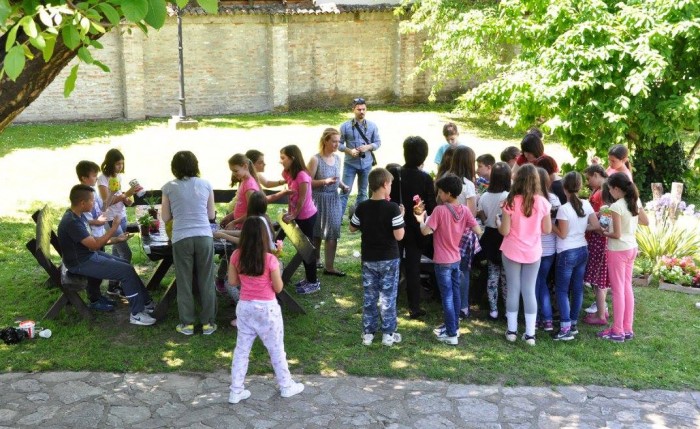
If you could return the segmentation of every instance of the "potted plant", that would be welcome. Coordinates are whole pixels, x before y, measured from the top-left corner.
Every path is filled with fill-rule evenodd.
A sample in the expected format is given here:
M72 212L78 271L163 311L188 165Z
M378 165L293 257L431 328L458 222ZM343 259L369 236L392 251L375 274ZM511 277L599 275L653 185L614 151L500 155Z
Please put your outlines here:
M700 294L700 268L698 268L692 258L688 256L680 258L666 256L662 256L657 266L656 273L659 279L659 288L663 290L669 290L692 294Z
M148 212L154 219L158 219L158 210L155 206L160 202L158 196L154 195L153 191L149 191L148 196L144 197L144 201L149 205Z
M649 258L643 257L637 257L634 262L632 282L633 286L649 286L650 276L654 268L653 263Z
M150 236L151 226L154 220L154 218L149 214L145 214L140 217L137 220L140 226L140 230L142 237L146 237Z

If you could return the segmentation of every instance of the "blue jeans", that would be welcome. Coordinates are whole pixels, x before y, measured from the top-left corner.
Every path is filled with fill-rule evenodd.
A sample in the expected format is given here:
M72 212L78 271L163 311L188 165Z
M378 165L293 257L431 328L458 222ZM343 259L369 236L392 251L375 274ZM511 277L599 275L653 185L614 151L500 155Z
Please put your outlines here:
M112 255L126 261L127 263L131 263L132 257L132 253L127 240L123 242L112 244ZM127 225L127 221L126 217L122 217L120 223L120 224L114 234L114 238L126 232ZM111 289L117 286L119 282L113 281L109 281L110 289ZM109 228L113 225L113 221L108 221Z
M132 265L126 261L101 251L97 251L86 261L74 267L69 267L68 270L72 273L78 274L98 279L104 279L120 281L126 297L130 305L130 309L132 314L138 313L144 310L144 304L152 300L141 280L135 271Z
M447 335L452 337L457 335L459 319L459 312L461 308L460 293L460 282L461 272L459 268L460 262L448 264L434 264L436 279L441 295L445 326Z
M362 262L362 281L364 292L362 322L363 320L363 334L373 334L377 331L379 324L379 318L381 314L381 331L385 334L393 334L397 328L397 315L396 304L399 276L399 258L393 260ZM379 309L376 307L379 302Z
M371 166L365 169L361 169L345 163L343 169L343 175L342 182L352 190L355 178L355 176L359 176L358 183L358 193L356 201L358 203L367 199L368 179L369 173L371 169ZM347 204L349 195L349 192L340 194L342 210L342 216L346 213ZM368 153L367 156L371 156Z
M567 250L558 254L556 260L555 280L557 301L559 306L561 325L562 328L570 327L572 322L576 322L582 305L583 297L583 280L588 257L588 249L586 245L581 247ZM571 302L569 299L569 294L571 294Z
M469 295L470 281L471 271L461 271L460 282L460 308L466 308L468 314L469 302Z
M552 321L553 318L552 313L551 298L547 282L547 279L551 268L555 260L556 254L554 254L547 256L542 256L536 282L536 295L538 307L538 315L540 321Z

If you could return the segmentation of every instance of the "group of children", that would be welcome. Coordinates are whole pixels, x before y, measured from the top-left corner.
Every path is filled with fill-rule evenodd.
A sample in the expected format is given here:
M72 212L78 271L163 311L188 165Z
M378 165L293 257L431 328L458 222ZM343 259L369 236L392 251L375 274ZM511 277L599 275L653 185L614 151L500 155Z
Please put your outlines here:
M520 296L524 303L525 329L522 340L534 346L537 326L545 331L554 331L548 276L554 266L555 293L560 315L559 331L552 338L565 341L575 338L582 303L584 279L596 287L597 309L582 321L607 326L606 288L613 289L613 325L597 335L617 343L633 338L634 299L631 288L631 272L636 251L635 228L647 221L630 174L626 148L617 145L610 149L608 170L595 163L584 171L592 192L588 202L577 197L583 185L582 175L573 171L559 178L555 161L544 154L541 135L529 132L520 148L506 148L499 163L488 153L477 158L471 149L458 143L456 125L448 124L444 129L447 143L436 158L439 174L434 184L437 204L420 199L391 201L395 174L384 168L374 168L369 175L371 198L358 204L350 220L350 232L361 231L362 281L364 292L362 323L362 344L370 345L379 331L386 347L402 341L397 329L396 303L401 260L406 256L402 246L408 217L414 217L421 235L433 235L435 274L442 301L444 321L434 332L438 340L452 346L459 343L459 320L469 316L468 290L471 259L475 252L488 270L487 292L491 318L498 318L498 289L506 301L507 341L517 341ZM283 287L270 218L266 215L267 203L289 195L289 208L282 221L294 221L311 240L318 212L311 197L312 181L297 145L283 147L279 157L283 168L283 180L267 181L251 156L236 154L229 161L233 182L239 182L238 195L229 214L221 220L222 230L213 236L237 242L237 248L224 265L228 287L241 290L236 311L238 334L232 367L232 381L229 401L234 404L250 396L243 383L252 342L259 335L269 352L283 397L299 394L305 387L291 379L284 351L282 316L274 295ZM126 242L126 206L133 204L132 196L141 189L136 183L123 193L121 179L124 169L124 156L115 149L109 151L101 168L84 160L76 168L82 184L97 187L94 206L84 213L94 237L104 234L105 224L110 224L112 234L123 237L112 247L115 254L128 263L132 257ZM305 279L297 284L297 293L320 290L315 264L305 264ZM90 297L92 309L113 310L114 302L98 293ZM146 309L136 309L136 324L154 324ZM288 185L288 189L266 196L260 186ZM119 295L119 283L110 282L108 293ZM602 212L611 219L608 227L598 220Z
M377 301L380 309L383 344L390 345L402 339L396 331L396 267L402 258L393 242L402 240L408 216L415 216L422 234L432 234L436 282L442 299L444 323L433 331L439 341L452 345L459 343L459 320L469 317L468 293L471 257L484 262L488 270L487 290L490 318L497 319L499 288L505 302L507 325L505 339L513 343L518 337L518 315L521 296L524 309L525 329L521 339L531 346L536 344L536 328L552 333L554 341L571 341L577 336L579 320L592 325L608 325L608 313L605 301L607 288L613 289L613 323L598 333L598 337L616 342L633 339L634 296L631 287L632 269L637 250L635 235L637 225L648 223L631 175L627 148L615 144L608 153L609 168L604 169L596 159L584 172L591 194L588 200L579 198L584 176L575 171L559 177L556 161L544 153L541 133L535 128L524 137L520 151L510 147L501 154L502 163L487 154L476 157L470 148L459 145L454 124L446 124L443 132L448 143L437 152L438 172L435 187L437 206L430 211L418 194L405 209L402 201L386 202L393 182L402 174L375 167L370 177L371 200L359 204L349 229L362 231L362 272L364 292L362 343L369 346L378 328ZM583 318L578 317L582 307L584 281L591 283L596 292L596 303L586 310L589 314ZM559 311L559 330L554 333L553 296ZM478 241L469 239L474 233L479 236ZM550 289L553 278L554 294Z

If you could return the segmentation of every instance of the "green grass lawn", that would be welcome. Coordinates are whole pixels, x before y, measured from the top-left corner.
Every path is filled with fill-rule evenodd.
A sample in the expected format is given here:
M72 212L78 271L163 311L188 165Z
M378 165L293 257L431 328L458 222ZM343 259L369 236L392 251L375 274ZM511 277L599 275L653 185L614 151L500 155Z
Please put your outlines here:
M461 324L460 346L452 347L436 342L431 329L441 321L441 307L436 301L425 304L430 315L423 321L408 320L404 292L399 293L399 329L404 341L389 349L376 342L369 348L360 345L362 297L359 260L351 255L359 246L359 235L344 233L339 245L337 266L349 274L345 279L322 277L322 290L317 294L297 298L307 311L306 315L285 314L287 355L294 374L345 374L447 380L466 383L501 383L509 385L595 384L641 388L696 389L700 386L700 358L697 351L700 312L693 307L697 297L645 288L637 288L636 340L620 345L595 339L595 329L583 326L576 341L559 344L540 333L536 347L525 346L523 342L507 343L504 338L505 323L476 318ZM83 321L73 309L64 310L58 319L50 321L40 319L60 293L43 285L47 276L23 246L35 233L29 213L68 191L69 186L53 182L47 193L30 197L13 216L0 216L0 327L16 325L15 320L32 319L55 333L51 339L36 339L12 346L0 344L0 371L94 370L123 372L212 371L229 369L236 333L228 324L234 310L223 297L219 299L218 330L214 335L186 337L174 331L178 322L176 305L171 307L168 319L152 327L138 327L128 324L128 306L122 303L114 314L98 314L94 322ZM104 148L128 138L139 139L143 130L161 130L163 120L135 122L96 122L73 124L11 126L0 137L0 162L36 149L36 156L53 158L55 166L69 172L77 161L75 148L104 154ZM349 116L346 112L331 111L272 115L252 115L201 119L204 136L219 136L213 132L269 132L283 140L287 134L317 136L326 124L338 124ZM456 117L446 114L444 106L419 118L430 123L416 124L406 120L391 107L376 115L388 120L381 129L386 141L380 163L401 159L400 142L407 134L425 135L435 145L444 119ZM477 155L519 142L518 134L479 118L468 117L457 121L467 142L474 138ZM131 240L135 266L144 279L156 266L142 253L138 237ZM265 349L257 342L251 356L250 373L272 372ZM205 152L196 142L203 156L210 156L225 170L225 159L239 149L234 142L225 154ZM169 177L169 159L161 162L150 183L160 186L160 177ZM139 171L133 150L126 154L130 171ZM314 153L316 137L305 143L305 153ZM275 157L276 146L259 145ZM147 143L164 147L173 142L166 140ZM120 143L128 149L143 142ZM229 173L223 171L223 183L214 187L224 187ZM586 306L592 301L591 293L587 291ZM60 204L51 203L55 210L62 211ZM183 134L196 140L198 133ZM157 299L162 290L154 292Z
M700 358L697 353L698 312L693 308L696 298L651 288L637 288L636 339L622 345L595 339L595 329L584 326L575 342L556 343L540 332L536 348L526 346L522 341L507 343L503 336L506 324L478 319L462 322L460 346L452 347L436 342L431 329L440 322L440 304L431 300L426 306L430 313L424 322L406 318L405 296L400 293L399 328L404 341L391 348L381 346L379 341L367 349L360 341L362 299L359 262L351 253L359 247L359 235L344 234L339 247L338 267L350 273L345 279L322 277L321 293L297 298L307 311L306 315L285 314L287 355L293 372L298 374L353 375L436 379L467 383L501 383L509 385L593 384L646 388L689 389L700 385ZM128 324L128 306L122 303L115 313L99 314L94 322L83 321L73 309L64 310L56 321L38 320L60 294L41 284L47 277L22 245L33 235L33 225L28 221L3 221L0 231L0 285L0 325L5 326L29 317L54 331L53 338L27 341L15 346L0 345L0 371L88 370L125 372L211 371L228 369L237 332L228 325L234 310L223 297L219 301L219 329L214 335L186 337L176 333L174 327L178 322L176 306L172 306L166 320L152 327L138 327ZM270 373L271 369L265 349L257 341L251 356L250 373ZM131 241L135 264L144 278L156 263L147 261L136 238ZM587 292L586 304L592 300L591 293Z

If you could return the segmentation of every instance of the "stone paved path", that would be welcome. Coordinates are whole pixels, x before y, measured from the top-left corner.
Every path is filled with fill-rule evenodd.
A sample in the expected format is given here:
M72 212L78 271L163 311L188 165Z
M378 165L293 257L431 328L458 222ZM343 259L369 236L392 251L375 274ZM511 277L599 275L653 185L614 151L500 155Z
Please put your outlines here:
M442 382L393 380L376 378L303 376L295 377L306 384L306 391L290 399L281 398L271 377L249 376L247 387L253 392L251 398L236 405L227 404L229 374L222 372L211 374L128 374L55 372L34 374L14 373L0 374L0 427L83 428L115 427L160 428L341 428L554 428L566 427L587 428L603 427L616 428L700 428L700 392L644 391L593 386L577 387L517 387L461 385Z

